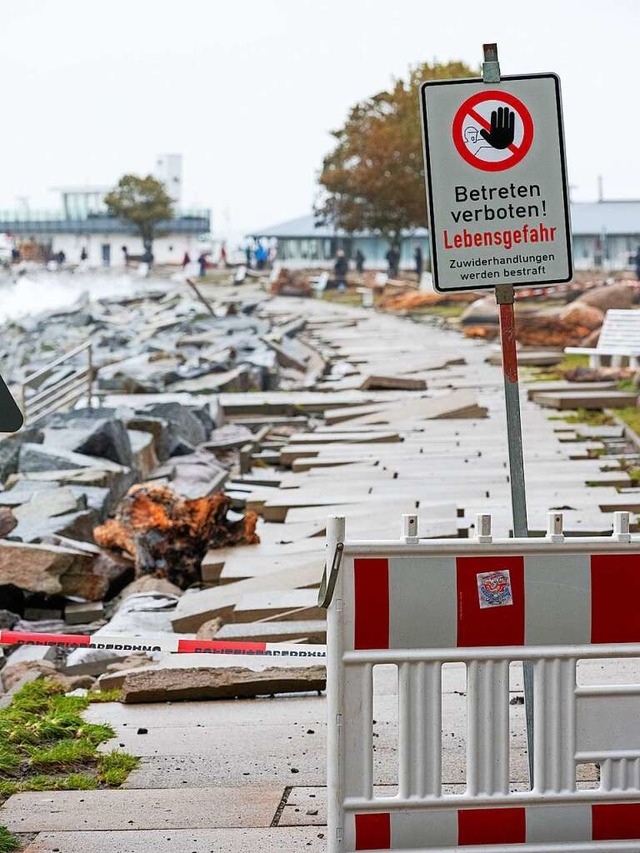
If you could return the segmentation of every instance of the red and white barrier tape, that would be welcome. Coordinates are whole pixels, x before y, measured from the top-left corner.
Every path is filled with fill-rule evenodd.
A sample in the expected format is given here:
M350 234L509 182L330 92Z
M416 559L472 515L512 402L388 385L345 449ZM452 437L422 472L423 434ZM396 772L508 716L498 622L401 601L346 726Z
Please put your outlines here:
M185 639L178 635L159 640L136 636L116 635L73 635L18 632L3 630L0 633L0 645L25 645L54 646L67 649L83 648L132 652L136 651L260 656L296 658L321 661L326 659L326 646L313 644L305 645L256 642Z

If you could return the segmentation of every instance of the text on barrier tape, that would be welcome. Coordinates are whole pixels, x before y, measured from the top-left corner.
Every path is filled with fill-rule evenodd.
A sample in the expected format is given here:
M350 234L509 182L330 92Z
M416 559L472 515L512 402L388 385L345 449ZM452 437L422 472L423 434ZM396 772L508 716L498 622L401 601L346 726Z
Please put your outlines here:
M215 654L230 655L251 655L281 657L315 658L326 659L326 645L307 645L247 642L183 639L178 636L159 640L135 636L117 635L71 635L17 632L3 630L0 633L0 645L27 645L54 646L67 649L85 648L101 650Z

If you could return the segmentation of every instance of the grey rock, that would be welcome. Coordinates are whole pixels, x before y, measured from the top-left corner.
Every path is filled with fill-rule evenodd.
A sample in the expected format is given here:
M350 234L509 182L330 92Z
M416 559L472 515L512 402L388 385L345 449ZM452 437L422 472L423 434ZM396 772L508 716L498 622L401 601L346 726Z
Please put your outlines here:
M126 426L128 430L148 432L153 436L155 453L160 462L166 461L171 454L172 448L175 443L175 439L172 435L169 428L169 422L165 419L151 416L136 415L127 419Z
M62 428L70 425L75 426L77 422L96 421L115 418L117 414L117 410L112 407L108 407L90 408L86 407L84 408L76 409L66 412L57 413L47 420L47 427L55 429Z
M51 517L43 515L34 515L22 519L17 526L6 539L13 542L36 543L43 543L47 538L58 534L73 539L92 541L93 531L98 522L98 515L94 510L89 509Z
M28 503L37 493L50 492L60 488L60 482L52 480L20 480L12 488L0 493L0 506L14 507ZM80 502L81 508L90 508L96 510L101 520L114 508L116 502L112 501L110 490L104 487L77 485L68 485L67 487Z
M0 630L12 630L17 623L19 622L20 618L18 615L8 610L0 609Z
M182 439L194 446L204 442L213 428L213 423L206 407L188 407L175 402L166 402L153 404L146 410L148 414L165 419L169 422L171 432L178 438Z
M75 452L107 459L125 466L131 467L133 462L131 445L127 431L122 421L113 419L97 421L85 439L73 448Z
M0 441L0 480L4 482L8 476L17 472L19 463L21 442L12 439L4 439Z
M86 509L86 501L74 494L70 488L65 487L45 491L35 492L30 500L14 509L14 516L20 521L54 517L74 512L79 509Z
M55 661L56 657L56 648L51 646L20 646L12 652L8 659L5 672L15 665L27 662L36 661Z

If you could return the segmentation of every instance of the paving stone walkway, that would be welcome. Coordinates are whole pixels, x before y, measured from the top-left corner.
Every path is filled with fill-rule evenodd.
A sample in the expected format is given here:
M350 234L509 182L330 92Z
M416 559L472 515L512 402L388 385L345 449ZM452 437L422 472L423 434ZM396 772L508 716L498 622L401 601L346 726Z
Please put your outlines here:
M326 703L324 697L309 695L269 699L135 705L108 704L91 706L86 719L111 722L117 733L102 749L122 748L141 757L141 766L130 775L123 789L108 791L27 793L11 797L0 811L0 821L15 832L38 832L26 853L242 853L262 848L270 853L326 850ZM434 440L455 445L473 440L484 450L487 476L506 471L506 440L500 369L485 363L489 347L432 326L415 326L401 319L371 315L370 334L392 333L399 337L421 335L426 351L457 350L468 364L433 373L428 388L444 392L462 386L477 389L481 404L488 407L489 417L483 420L425 422L424 443ZM535 526L544 530L547 511L554 503L578 507L567 513L569 525L579 530L604 524L599 502L605 490L587 489L580 482L580 461L573 462L548 416L538 406L523 399L523 416L530 516ZM453 790L464 782L464 743L466 727L466 687L463 667L445 667L443 706L445 725L445 783ZM397 779L396 687L393 673L380 666L380 686L374 710L377 737L374 759L375 783L388 787ZM469 519L476 512L494 511L496 533L503 536L510 527L509 487L506 477L490 481L491 501L471 483L464 503ZM526 783L526 758L522 704L510 705L512 730L511 779L514 784ZM554 459L559 453L578 479L560 487L554 479ZM405 466L419 467L418 437L404 444ZM322 303L311 302L308 309L315 317L330 312ZM514 672L511 688L514 698L522 693L519 672ZM294 300L273 300L285 310Z

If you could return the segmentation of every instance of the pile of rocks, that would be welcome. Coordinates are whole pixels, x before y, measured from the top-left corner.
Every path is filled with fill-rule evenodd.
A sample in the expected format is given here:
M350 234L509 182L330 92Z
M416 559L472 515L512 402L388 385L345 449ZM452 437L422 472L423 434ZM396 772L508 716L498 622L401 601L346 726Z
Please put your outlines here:
M97 388L105 392L154 393L169 391L266 390L277 385L277 358L259 338L269 331L268 324L253 315L256 300L230 301L207 311L186 286L148 291L129 297L106 298L90 301L86 296L69 308L15 320L3 327L4 352L2 376L8 383L21 383L28 375L49 364L57 357L90 340L93 346L92 360L97 372ZM67 362L59 367L37 390L42 390L68 375L74 364Z
M213 399L205 404L188 404L169 401L114 408L80 409L52 416L42 428L24 430L0 442L0 476L5 485L0 494L0 603L5 609L0 628L43 633L95 633L115 610L114 597L137 576L153 567L140 565L139 553L155 554L158 546L146 546L136 533L136 549L101 549L96 531L136 482L149 481L148 489L171 494L175 505L201 510L204 503L212 505L210 515L192 516L188 538L177 519L172 543L175 552L172 569L179 567L179 543L187 544L191 559L182 584L199 580L199 561L216 536L229 545L244 527L244 517L226 518L231 501L217 494L237 460L238 450L254 437L250 429L240 426L221 427L219 410ZM5 672L18 665L33 672L47 671L62 661L49 647L22 648L10 655ZM149 518L146 527L154 541L162 527ZM159 561L156 574L168 574L166 562ZM198 521L202 521L199 545L196 537ZM227 537L220 533L227 526Z

